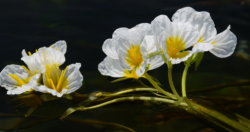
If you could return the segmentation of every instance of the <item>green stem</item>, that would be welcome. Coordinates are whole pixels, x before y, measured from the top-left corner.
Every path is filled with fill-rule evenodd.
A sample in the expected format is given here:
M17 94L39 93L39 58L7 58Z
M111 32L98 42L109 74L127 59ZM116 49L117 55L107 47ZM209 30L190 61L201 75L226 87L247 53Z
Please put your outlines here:
M176 96L177 100L181 99L180 98L174 86L172 78L172 68L169 68L168 71L168 76L169 82L171 89L175 96Z
M145 76L152 85L161 93L173 99L176 99L176 97L172 94L168 92L167 92L157 85L157 83L146 73L144 73Z
M141 81L142 80L136 79L141 85L145 87L150 87L148 86Z
M110 104L122 101L133 101L137 100L148 101L157 101L166 103L171 104L175 104L176 102L175 100L165 99L166 98L152 97L139 96L135 96L133 97L123 97L111 100L100 104L88 107L83 107L83 106L78 108L77 110L85 110L92 109L104 106ZM178 104L181 106L188 106L187 104L182 102L183 103Z
M102 93L102 96L107 96L105 97L110 96L117 96L118 95L127 93L137 91L145 91L154 92L158 92L158 90L153 88L135 88L131 89L128 89L124 90L114 93L109 94L107 93Z
M182 81L182 94L183 98L188 105L191 109L194 109L194 107L187 97L186 92L186 80L187 74L189 67L188 63L187 65L186 63L185 68L183 72Z
M183 72L182 81L182 95L183 97L187 97L186 94L186 81L187 73L189 68L189 64L188 66L186 63L185 68Z

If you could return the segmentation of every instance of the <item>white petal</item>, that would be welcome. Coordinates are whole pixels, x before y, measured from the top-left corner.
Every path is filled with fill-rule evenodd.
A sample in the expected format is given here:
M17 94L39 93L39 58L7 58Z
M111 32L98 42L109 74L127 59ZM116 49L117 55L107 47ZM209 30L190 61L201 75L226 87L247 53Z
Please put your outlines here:
M197 43L197 45L196 43L192 49L193 55L195 53L207 51L211 50L213 47L213 45L209 43Z
M204 43L211 43L216 35L216 29L215 29L213 20L211 18L209 13L207 12L198 12L193 9L194 8L189 7L185 7L178 10L177 11L173 16L172 18L173 22L178 23L180 22L184 23L188 23L195 27L199 32L202 39Z
M40 48L39 47L38 52L34 53L32 56L34 55L36 58L36 59L40 65L53 64L58 64L60 65L64 63L65 62L65 58L64 54L60 51L57 50L53 48L49 48L43 47L44 48Z
M152 31L156 38L156 42L159 43L160 43L159 37L160 35L163 31L167 31L170 30L171 24L171 22L169 18L165 15L161 15L157 16L151 23L152 29Z
M202 27L199 31L201 39L202 39L202 43L212 43L212 42L216 36L217 32L215 27L212 25L205 22Z
M117 39L121 38L126 39L126 35L129 29L124 27L120 28L119 28L115 30L112 36L113 39Z
M24 48L22 51L22 56L25 57L23 56L28 56L28 55L25 50Z
M158 51L156 41L154 36L152 35L149 35L145 36L141 46L141 54L142 52L143 56L146 56L146 57L143 57L144 60L148 60L147 61L147 64L149 64L149 70L155 69L159 67L164 64L164 60L163 62L161 55L159 55L152 57L148 59L147 59L147 54L148 55L151 53Z
M109 72L107 68L106 69L105 61L101 61L103 62L99 63L98 68L99 71L102 75L109 76Z
M214 23L209 13L204 11L200 12L195 11L193 8L189 7L185 7L183 8L182 8L176 11L177 12L173 15L172 20L174 22L190 23L192 25L197 29L200 31L200 30L203 26L203 23L208 23L208 25L210 25L214 26Z
M119 59L118 59L120 62L120 66L124 68L125 69L131 70L134 68L132 67L127 63L126 58L127 60L128 50L132 48L132 44L131 44L125 40L123 39L119 39L118 41L119 45L118 46L118 53L117 51L118 55Z
M116 30L115 31L113 34L113 39L123 39L129 43L130 44L135 44L133 45L139 44L141 43L145 35L151 35L152 33L150 24L146 23L141 23L130 29L124 28L120 28ZM118 40L118 45L122 45L119 42Z
M158 51L157 48L157 46L155 38L153 35L148 35L146 36L145 36L143 41L141 45L142 45L147 49L145 49L148 54ZM142 54L144 51L141 50Z
M17 87L17 81L13 79L13 78L8 75L10 74L14 74L18 76L21 80L28 79L28 78L30 75L24 68L18 65L11 64L13 65L8 65L1 71L0 76L0 80L1 86L7 88L5 89L9 90L13 89Z
M102 47L103 52L108 56L114 59L118 59L118 56L116 51L117 49L117 41L114 39L109 39L105 40L105 41Z
M148 62L149 66L149 70L152 70L157 68L163 65L164 63L164 62L161 55L158 55L149 59L149 64Z
M41 64L38 62L37 57L38 54L34 54L30 56L24 56L20 59L25 62L25 63L28 67L28 68L33 75L38 69L39 73L42 73L43 72L43 68Z
M53 95L54 96L61 97L66 93L67 93L68 90L67 89L63 89L60 94L59 92L58 92L53 89L51 89L45 86L46 85L40 85L42 86L35 87L34 90L40 92L45 93L49 93Z
M41 74L37 74L35 75L30 79L29 83L25 84L27 85L21 85L23 86L12 89L8 90L7 94L10 95L16 95L21 94L28 91L32 91L33 89L39 85L38 81Z
M58 41L52 45L51 44L52 48L53 48L63 53L64 55L66 53L67 49L67 45L65 41L63 40L59 40L61 41Z
M133 28L136 30L138 30L139 33L142 38L143 39L145 35L152 35L152 31L151 26L149 23L142 23L137 25Z
M118 59L113 59L109 57L107 57L99 64L98 69L101 73L103 75L114 77L123 77L124 75L125 68L124 70L120 65L120 63Z
M138 77L140 77L145 73L147 65L147 61L143 61L140 66L136 68L136 73Z
M82 85L83 77L80 71L79 70L81 66L81 64L79 63L75 63L77 64L72 64L68 66L67 70L64 77L67 78L68 82L68 85L66 86L68 89L67 94L69 94L75 91L81 87Z
M199 33L192 25L188 24L179 23L177 24L179 28L177 33L180 37L184 42L186 46L186 48L188 48L195 44L198 41L199 37ZM173 35L176 33L172 32ZM174 31L176 30L171 30ZM174 23L173 25L175 25ZM175 28L177 28L176 26Z
M234 51L237 43L237 39L235 35L230 31L230 26L228 26L228 28L224 31L216 36L215 41L214 39L213 49L210 50L211 53L220 58L224 58L230 56Z
M184 52L189 52L189 54L182 58L178 58L176 59L172 58L168 59L170 60L172 64L178 64L182 62L187 60L188 58L192 56L193 52L192 54L192 51L186 51Z
M152 28L153 33L158 36L160 35L162 31L170 30L169 29L170 25L171 27L171 22L169 18L165 15L160 15L158 16L151 22Z

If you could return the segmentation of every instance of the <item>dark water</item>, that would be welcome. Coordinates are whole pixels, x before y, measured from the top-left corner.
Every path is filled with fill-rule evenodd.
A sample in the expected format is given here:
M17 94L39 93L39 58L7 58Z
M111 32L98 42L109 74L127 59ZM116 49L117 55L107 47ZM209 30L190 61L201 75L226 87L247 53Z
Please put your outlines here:
M225 30L230 23L231 31L237 36L238 42L236 50L240 48L240 44L244 41L249 47L243 50L250 55L250 1L248 0L210 0L205 1L191 0L156 0L152 1L146 0L128 0L124 1L106 0L4 0L0 0L0 57L1 55L0 69L2 69L8 64L25 64L20 60L22 49L33 52L40 47L48 46L59 40L65 40L68 46L65 65L77 62L82 62L81 71L84 77L84 86L78 92L87 94L96 91L115 91L132 86L139 86L141 85L129 80L115 84L108 83L114 78L102 76L97 69L97 65L104 59L105 55L102 51L101 47L105 39L111 38L113 31L120 27L126 27L130 28L140 23L146 22L150 23L155 17L161 14L166 14L171 18L175 11L180 8L186 6L190 6L199 11L209 11L215 23L218 32ZM106 122L115 122L132 128L137 131L207 131L213 131L210 127L190 116L178 111L171 109L163 111L155 105L148 107L140 103L117 104L97 109L77 113L71 116ZM241 57L237 57L235 54L228 58L220 59L207 52L197 72L191 68L188 75L187 85L188 89L195 89L204 88L221 84L246 80L250 80L250 61ZM55 119L36 124L27 127L28 122L38 120L34 118L8 117L0 117L0 123L5 123L10 129L8 130L17 129L26 126L20 131L53 131L57 130L64 131L117 131L112 126L95 123L78 123L70 121L62 121ZM249 107L246 104L249 96L245 96L250 86L242 86L240 87L231 87L227 89L222 89L217 91L196 93L191 95L211 97L230 97L233 99L240 97L247 97L243 102L226 102L218 104L231 111L236 112L250 119ZM38 110L39 115L49 115L50 111L55 111L59 115L63 113L68 107L77 105L58 101L45 104L43 109ZM0 88L0 113L7 114L15 114L18 107L8 102L13 98L6 95L6 89ZM161 68L148 72L160 81L165 89L168 90L167 73L167 68L164 64ZM180 80L184 65L182 64L174 66L174 81L178 91L180 92ZM238 104L242 104L242 107L234 107ZM4 128L0 124L0 130ZM117 129L121 131L126 131L123 129ZM180 124L184 128L179 128Z

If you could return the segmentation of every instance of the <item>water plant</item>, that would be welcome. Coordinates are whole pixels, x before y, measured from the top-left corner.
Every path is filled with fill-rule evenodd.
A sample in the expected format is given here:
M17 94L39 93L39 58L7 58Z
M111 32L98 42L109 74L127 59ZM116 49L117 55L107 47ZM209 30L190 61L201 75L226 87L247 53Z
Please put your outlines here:
M65 62L66 42L60 41L48 47L39 48L33 55L29 51L28 54L23 49L22 56L22 60L26 63L28 67L15 65L9 65L4 68L0 74L0 84L8 90L7 94L14 95L26 94L29 95L33 90L42 94L39 96L44 102L63 97L70 100L74 98L84 98L78 107L69 108L61 117L61 120L76 111L83 111L98 108L106 105L123 101L132 101L136 100L147 101L155 101L168 104L173 107L181 109L209 123L218 127L222 130L231 131L250 131L249 120L237 114L232 113L200 100L192 99L188 98L186 90L186 81L189 67L195 65L196 71L203 58L203 54L208 51L220 58L229 57L234 51L236 46L237 40L236 36L230 31L230 26L224 31L218 34L213 21L208 12L199 12L190 7L185 7L178 10L172 17L172 21L165 15L159 15L150 23L143 23L131 28L119 28L114 31L111 39L105 40L102 47L103 51L107 56L98 66L98 70L102 75L117 78L113 83L131 78L141 83L144 87L127 89L112 93L102 92L91 93L88 97L79 95L75 91L82 86L83 77L79 70L82 64L78 63L69 65L65 69L61 71L59 66ZM158 80L146 73L163 65L165 63L168 68L168 79L172 92L167 91L162 88ZM181 85L182 93L180 96L176 89L172 77L172 70L174 66L183 62L185 66L182 77ZM133 95L127 94L137 92L142 91L152 93L150 96ZM30 115L40 104L36 104L31 107L26 116ZM144 78L150 82L152 86L147 86L139 79Z

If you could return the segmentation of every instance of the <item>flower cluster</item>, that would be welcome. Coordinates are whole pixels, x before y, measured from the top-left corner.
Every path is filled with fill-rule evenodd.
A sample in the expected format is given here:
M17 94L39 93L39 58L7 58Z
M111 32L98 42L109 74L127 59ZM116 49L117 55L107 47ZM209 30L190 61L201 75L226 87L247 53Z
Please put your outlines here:
M150 23L145 23L139 24L131 29L125 28L120 28L114 31L112 38L105 41L102 48L107 57L99 64L98 69L102 75L117 77L133 78L137 79L144 76L147 70L151 70L159 67L164 64L164 61L171 64L178 64L186 61L193 55L197 53L202 53L206 51L209 51L216 56L222 58L228 57L233 53L236 46L237 40L236 36L230 31L230 26L224 31L218 34L216 30L215 25L208 12L198 12L190 7L185 7L179 10L172 16L172 21L165 15L159 15ZM161 52L153 57L148 57L152 54Z
M7 94L12 95L27 93L32 91L36 91L44 93L50 93L55 96L60 97L65 94L69 94L79 89L82 85L83 77L78 69L81 67L81 63L72 64L66 67L65 70L60 70L59 66L65 62L65 56L64 56L66 52L67 46L65 41L59 41L49 47L44 47L40 48L34 53L29 52L27 53L24 49L22 52L22 56L21 60L28 66L23 66L12 64L7 66L1 71L0 76L0 85L8 90Z

